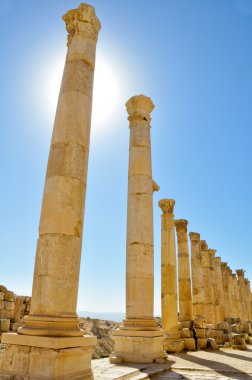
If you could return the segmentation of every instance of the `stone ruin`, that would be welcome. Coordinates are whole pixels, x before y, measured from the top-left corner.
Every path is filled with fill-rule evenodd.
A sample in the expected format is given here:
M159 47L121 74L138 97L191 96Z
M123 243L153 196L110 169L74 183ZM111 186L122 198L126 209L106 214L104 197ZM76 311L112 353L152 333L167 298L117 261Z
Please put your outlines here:
M18 328L22 325L23 318L30 313L30 309L31 297L25 296L18 296L4 286L0 284L0 337L4 333L9 331L16 332Z
M83 3L76 9L71 10L63 16L68 34L66 59L55 119L47 168L41 212L31 304L29 299L16 297L3 286L1 293L1 342L4 349L0 350L0 377L5 379L48 380L56 379L89 380L93 379L91 368L92 352L96 344L96 337L85 334L76 312L85 205L91 119L93 82L97 39L101 25L92 6ZM252 308L250 284L242 269L237 270L237 276L231 270L200 237L199 233L191 232L191 262L188 248L187 220L182 219L174 221L174 199L161 199L159 205L162 210L162 243L161 262L162 284L162 328L154 318L154 282L153 193L160 188L153 179L152 170L150 124L154 104L148 96L140 95L131 97L126 104L130 129L130 146L129 155L126 266L126 318L118 328L113 330L114 350L110 357L111 363L161 363L167 360L167 352L210 348L217 349L219 345L245 348L251 334ZM13 332L5 332L8 326ZM175 237L175 229L177 234L177 245Z

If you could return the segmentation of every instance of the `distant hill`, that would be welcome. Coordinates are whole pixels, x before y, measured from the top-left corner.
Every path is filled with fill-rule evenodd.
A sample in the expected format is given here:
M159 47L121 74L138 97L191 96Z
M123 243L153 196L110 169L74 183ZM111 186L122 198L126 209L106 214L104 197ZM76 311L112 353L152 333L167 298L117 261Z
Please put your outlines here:
M89 317L93 319L109 320L111 321L118 322L122 322L125 318L125 314L120 312L98 312L82 311L78 311L78 315L81 317Z

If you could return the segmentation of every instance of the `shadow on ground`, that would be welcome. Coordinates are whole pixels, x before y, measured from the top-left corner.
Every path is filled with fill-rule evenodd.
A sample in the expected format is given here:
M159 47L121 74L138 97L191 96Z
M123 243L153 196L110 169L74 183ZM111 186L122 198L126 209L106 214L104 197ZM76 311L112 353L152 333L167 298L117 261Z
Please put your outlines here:
M241 379L241 378L248 379L252 379L252 376L230 365L225 363L221 363L210 359L210 360L198 357L191 355L186 355L176 354L172 356L175 357L180 358L189 362L197 364L201 366L206 367L210 370L215 371L215 372L227 377L232 374L232 379L242 380ZM183 370L183 368L176 368L176 363L173 369L173 372L179 371L179 369ZM225 356L227 352L221 352L221 355ZM183 379L188 379L183 375L182 380ZM194 370L194 368L190 367L189 370ZM216 351L215 353L220 353L220 351Z

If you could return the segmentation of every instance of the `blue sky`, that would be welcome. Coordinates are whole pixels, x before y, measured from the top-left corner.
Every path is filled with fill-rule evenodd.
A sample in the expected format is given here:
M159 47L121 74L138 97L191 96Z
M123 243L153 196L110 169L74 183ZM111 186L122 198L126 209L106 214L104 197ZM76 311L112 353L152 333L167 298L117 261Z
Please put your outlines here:
M155 264L155 312L160 313L160 210L157 205L159 198L172 198L176 200L175 217L189 219L188 230L198 232L232 269L245 268L248 279L252 280L252 226L251 177L252 155L251 151L252 135L251 123L252 117L252 0L142 0L134 1L90 0L102 24L97 47L97 78L94 99L96 106L92 126L82 261L81 268L78 306L80 310L103 311L125 311L125 258L127 177L129 131L125 103L130 96L142 93L151 97L156 106L152 116L152 142L153 176L161 189L154 196ZM1 85L1 142L0 269L1 283L19 294L30 294L31 290L39 219L45 173L56 104L56 99L66 51L66 31L61 17L66 11L79 5L77 1L37 1L1 0L0 5L1 57L0 81ZM106 109L100 109L102 99L106 100ZM111 78L111 89L107 80Z

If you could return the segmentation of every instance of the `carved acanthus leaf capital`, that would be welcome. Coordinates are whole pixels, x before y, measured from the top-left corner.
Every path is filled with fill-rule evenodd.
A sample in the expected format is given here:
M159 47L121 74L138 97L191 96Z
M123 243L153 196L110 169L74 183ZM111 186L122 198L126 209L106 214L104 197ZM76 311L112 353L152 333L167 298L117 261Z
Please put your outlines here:
M151 120L150 115L154 108L154 105L150 97L148 97L144 95L138 95L131 97L126 103L126 108L129 115L128 119L129 121L142 120L147 121L149 124Z
M160 188L158 184L153 180L152 182L153 188L153 192L156 192L160 190Z
M95 8L85 3L81 3L78 8L69 11L61 18L65 21L68 34L68 47L72 40L76 36L82 36L85 38L89 38L95 41L97 40L98 34L101 27L100 22L95 13Z
M188 221L184 219L177 219L179 220L175 220L175 225L177 232L184 231L182 232L187 232L187 229Z
M189 235L191 241L200 241L200 234L195 232L190 232Z
M174 207L175 203L175 200L171 199L161 199L158 204L159 206L162 210L163 214L173 214Z
M201 250L205 250L203 251L208 250L208 246L206 241L205 240L201 240L200 242L200 246Z
M244 279L244 275L245 271L242 269L237 269L236 272L238 277L243 277Z
M218 251L214 249L208 249L209 256L212 258L216 257L215 256L215 253Z

